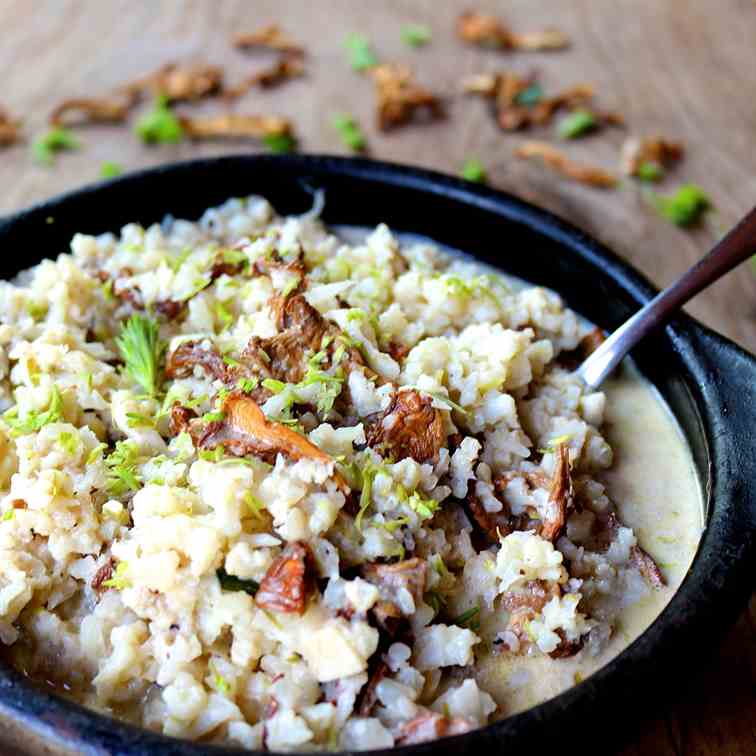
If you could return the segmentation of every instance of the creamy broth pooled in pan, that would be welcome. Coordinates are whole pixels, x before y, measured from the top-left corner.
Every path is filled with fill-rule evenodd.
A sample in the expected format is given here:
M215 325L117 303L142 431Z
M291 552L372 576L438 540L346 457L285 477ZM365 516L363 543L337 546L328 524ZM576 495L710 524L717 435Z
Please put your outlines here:
M76 235L68 253L42 263L0 287L0 639L10 664L87 706L176 737L278 751L385 748L467 732L556 695L613 658L652 622L679 586L695 552L702 528L701 495L689 451L671 414L654 390L628 366L600 392L587 391L570 373L598 336L552 292L510 279L416 238L396 236L383 224L367 235L325 228L314 214L281 218L263 198L251 197L208 210L198 222L169 219L146 229L130 223L117 234Z

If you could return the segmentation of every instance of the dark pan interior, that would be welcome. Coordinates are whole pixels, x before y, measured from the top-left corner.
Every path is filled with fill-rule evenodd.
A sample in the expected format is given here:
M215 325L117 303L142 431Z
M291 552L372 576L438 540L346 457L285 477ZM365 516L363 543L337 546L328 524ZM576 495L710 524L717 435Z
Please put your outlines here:
M72 234L116 231L127 222L158 223L166 214L195 220L206 208L234 196L262 194L282 213L302 213L312 206L314 190L324 190L326 223L371 226L383 221L396 230L423 235L468 253L509 273L558 291L576 311L609 331L618 326L655 293L648 282L593 240L553 216L507 195L436 174L368 161L296 156L219 158L159 168L75 192L0 222L0 278L9 278L42 259L66 251ZM393 751L440 754L495 750L508 745L538 746L557 742L564 751L564 732L575 731L576 723L590 721L593 735L604 732L603 753L633 728L629 722L688 674L685 655L721 634L747 597L752 573L756 524L754 486L756 467L749 441L756 403L756 369L751 357L683 316L671 326L647 338L633 354L641 371L659 388L678 419L689 442L707 498L708 524L694 566L672 602L649 630L612 663L575 688L545 704L465 736ZM146 733L86 711L29 686L13 671L0 667L0 717L5 717L7 740L16 731L50 737L65 754L65 744L116 754L206 754L209 749Z

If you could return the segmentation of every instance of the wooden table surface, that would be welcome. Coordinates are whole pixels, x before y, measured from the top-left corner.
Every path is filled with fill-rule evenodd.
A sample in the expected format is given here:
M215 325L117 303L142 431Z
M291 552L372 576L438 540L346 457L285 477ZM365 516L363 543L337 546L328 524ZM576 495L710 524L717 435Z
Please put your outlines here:
M240 113L276 113L293 119L303 151L346 153L330 121L339 111L353 113L367 132L372 156L457 173L466 159L475 156L487 167L490 183L553 210L596 235L663 287L689 266L756 201L756 4L751 0L512 0L505 3L481 0L475 8L505 14L515 31L527 31L552 26L567 32L574 42L570 51L549 53L502 53L465 48L454 38L455 17L473 3L425 0L358 3L347 0L276 0L159 1L155 0L37 0L33 3L0 0L0 65L4 82L0 104L24 120L28 140L45 130L46 115L63 98L105 93L172 60L223 64L229 81L236 81L273 60L267 55L245 55L229 47L229 35L276 21L307 48L307 77L272 90L252 92L235 106ZM625 181L614 191L591 189L559 179L541 167L513 159L512 149L526 137L501 133L483 102L459 96L459 81L465 74L508 69L538 72L547 92L578 82L594 83L600 107L624 114L629 134L661 134L685 142L687 156L662 185L664 191L691 180L706 189L716 208L702 228L692 232L672 227L650 210L636 183ZM684 699L665 711L624 754L753 754L756 750L756 624L756 606L752 603L705 674L692 682ZM83 149L61 155L52 169L32 163L27 145L0 151L0 215L98 178L102 161L117 161L128 170L191 157L260 149L252 144L189 144L146 148L127 127L101 126L80 130ZM348 67L342 40L352 31L367 35L381 60L410 63L420 81L447 98L447 120L432 125L412 126L384 135L375 130L373 85ZM697 298L689 312L752 351L756 351L756 270L744 265ZM567 146L571 154L615 170L623 132L612 129ZM433 42L421 49L409 49L400 38L401 27L412 22L430 26ZM221 109L221 103L206 103L198 108L209 113ZM533 138L551 139L549 128L532 133Z

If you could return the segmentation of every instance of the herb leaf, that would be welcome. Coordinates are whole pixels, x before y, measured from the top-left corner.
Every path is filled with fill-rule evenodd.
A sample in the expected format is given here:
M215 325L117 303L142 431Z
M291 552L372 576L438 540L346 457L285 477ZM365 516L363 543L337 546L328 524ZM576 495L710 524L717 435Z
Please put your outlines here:
M638 178L642 181L649 182L655 182L660 180L664 175L664 170L659 164L653 161L645 161L638 166L637 173Z
M353 70L361 72L377 65L379 61L372 51L368 39L361 34L353 33L348 36L345 43L349 56L349 61Z
M563 118L559 123L557 129L558 136L563 139L570 139L578 137L593 130L597 125L597 121L595 116L591 111L584 109L578 109Z
M479 183L484 183L486 179L486 174L485 169L480 161L474 158L466 161L463 167L462 166L461 176L466 180Z
M249 579L242 579L227 573L224 568L219 568L216 573L222 589L230 591L242 591L254 596L260 586L256 581Z
M112 161L106 161L102 163L100 170L100 176L103 178L112 178L120 175L123 173L123 169L121 165Z
M156 321L134 313L122 329L120 336L115 340L125 364L125 369L131 376L149 395L154 396L158 393L162 382L162 360L166 347L165 343L159 339L159 327Z
M678 226L687 227L691 226L698 222L705 211L711 207L710 199L701 188L693 184L684 184L674 194L667 196L652 194L652 201L655 208L660 215Z
M359 152L365 150L367 143L366 138L359 125L351 115L347 114L341 114L334 117L333 122L334 128L338 130L345 145L354 152Z
M262 140L272 154L287 154L295 151L297 146L296 141L290 134L266 134Z
M55 153L66 150L76 150L81 147L81 143L73 134L69 129L58 127L52 129L46 134L36 140L32 145L32 153L35 159L40 163L47 165L51 165L54 159Z
M457 617L451 620L451 624L457 625L461 627L468 627L473 630L479 628L479 622L476 618L480 612L480 606L474 606Z
M135 127L135 133L147 144L175 144L181 142L184 136L184 131L179 120L170 108L167 99L163 94L155 99L152 110L148 112L139 119Z
M4 413L3 419L11 429L13 436L23 435L38 431L47 424L64 421L62 396L57 386L53 385L50 391L50 399L47 411L30 410L22 420L18 416L18 407L13 407Z
M420 47L430 42L431 38L431 32L428 26L422 25L414 24L403 27L401 31L401 37L404 42L410 46L415 47Z

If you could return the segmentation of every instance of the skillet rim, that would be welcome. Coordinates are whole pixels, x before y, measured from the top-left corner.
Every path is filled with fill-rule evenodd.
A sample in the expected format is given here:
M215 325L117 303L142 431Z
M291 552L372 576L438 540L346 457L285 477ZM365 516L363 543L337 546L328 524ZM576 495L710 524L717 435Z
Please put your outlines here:
M619 655L580 684L539 705L466 734L423 744L367 752L389 754L472 753L482 747L494 747L559 722L569 722L569 712L591 709L612 688L616 694L621 682L637 688L639 682L628 668L636 662L649 669L656 645L671 652L675 646L670 631L682 615L683 645L705 629L721 634L745 601L751 584L745 579L756 554L756 502L753 479L756 474L756 462L736 467L728 456L743 449L734 444L721 410L731 406L742 411L744 406L725 381L715 380L732 360L756 382L755 358L682 313L664 332L687 371L687 388L709 441L711 518L688 574L662 613L643 634ZM507 193L429 170L360 158L345 158L322 155L234 155L161 165L88 186L54 197L0 220L0 240L17 225L31 227L110 186L125 187L172 173L190 173L202 169L219 170L234 163L279 165L308 178L313 172L409 189L453 200L528 227L532 232L546 236L611 279L640 307L658 291L645 277L594 238L554 214ZM144 754L155 748L168 755L241 754L249 751L182 741L126 724L40 690L5 665L0 665L0 720L9 718L51 739L44 741L56 748L78 747L93 753ZM751 536L720 555L712 588L722 589L707 597L687 595L706 583L708 565L699 563L706 546L734 546L713 525L725 515L738 517L751 531ZM750 508L734 509L738 492L749 500ZM703 620L715 608L720 611L716 622ZM750 471L752 480L738 480ZM732 487L732 478L743 485ZM712 465L717 459L728 464Z

